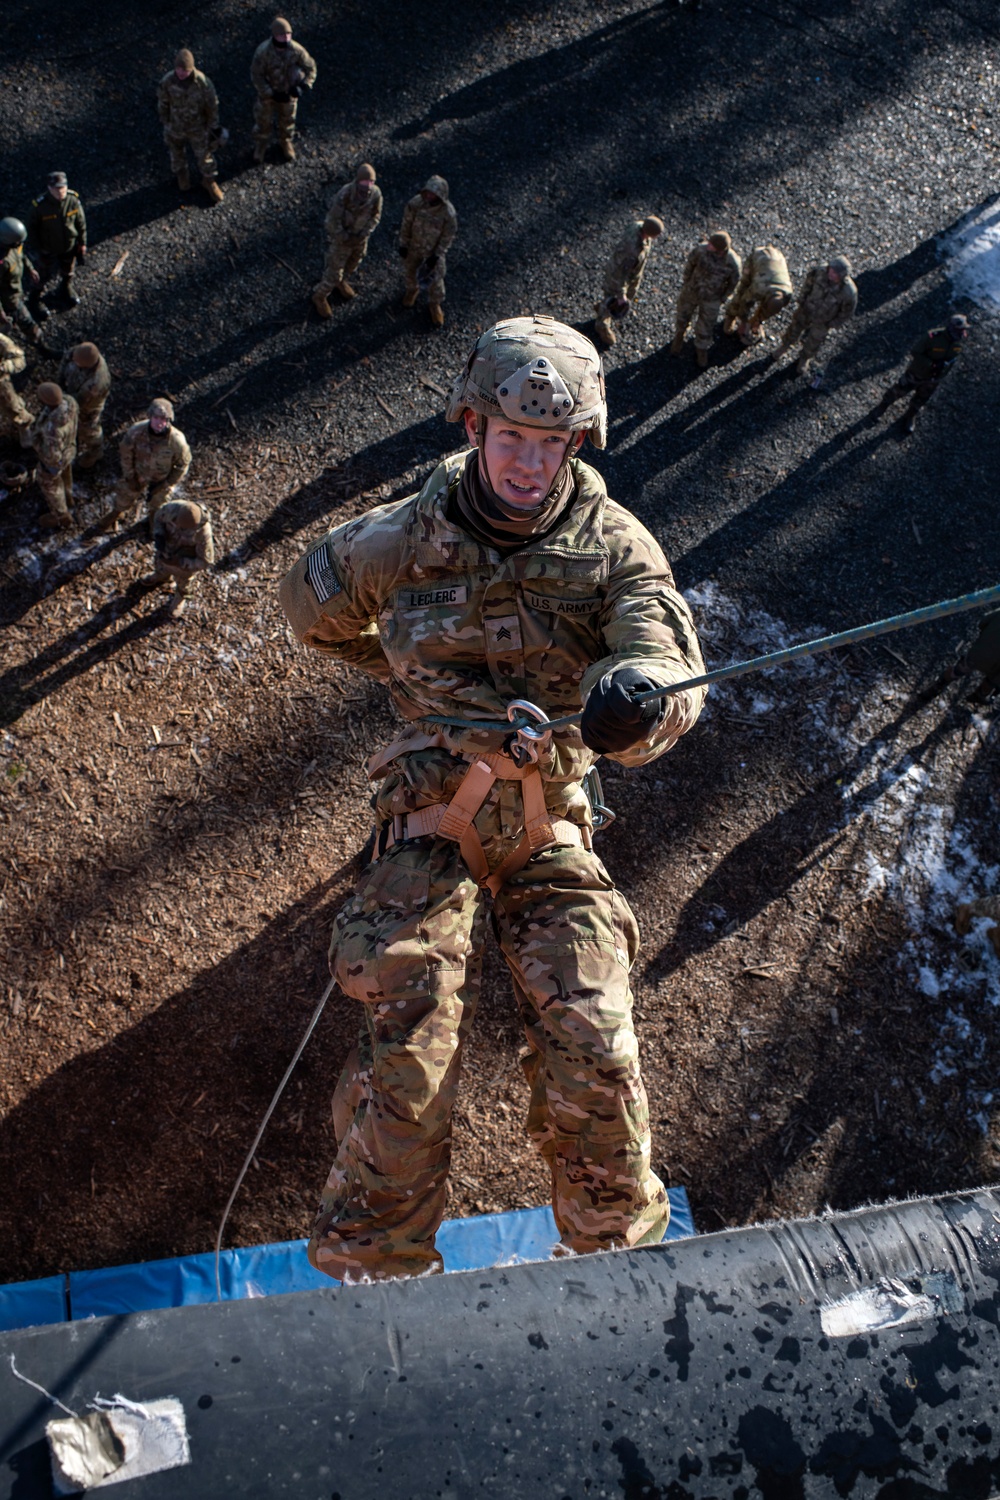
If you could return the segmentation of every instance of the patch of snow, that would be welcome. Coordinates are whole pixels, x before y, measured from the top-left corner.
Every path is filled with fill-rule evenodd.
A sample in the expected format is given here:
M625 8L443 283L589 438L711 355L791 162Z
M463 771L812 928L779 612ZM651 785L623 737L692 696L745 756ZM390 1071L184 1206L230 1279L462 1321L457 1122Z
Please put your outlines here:
M994 201L987 206L974 209L953 232L941 240L940 248L956 294L966 297L989 312L1000 312L1000 202Z

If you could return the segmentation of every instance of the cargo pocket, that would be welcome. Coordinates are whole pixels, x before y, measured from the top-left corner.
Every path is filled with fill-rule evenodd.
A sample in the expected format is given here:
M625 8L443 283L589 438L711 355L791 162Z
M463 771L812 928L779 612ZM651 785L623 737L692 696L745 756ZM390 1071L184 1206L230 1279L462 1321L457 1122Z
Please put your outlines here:
M345 994L365 1003L378 1003L425 988L426 965L422 927L429 898L430 874L417 846L401 845L367 868L354 893L335 920L330 950L330 971Z

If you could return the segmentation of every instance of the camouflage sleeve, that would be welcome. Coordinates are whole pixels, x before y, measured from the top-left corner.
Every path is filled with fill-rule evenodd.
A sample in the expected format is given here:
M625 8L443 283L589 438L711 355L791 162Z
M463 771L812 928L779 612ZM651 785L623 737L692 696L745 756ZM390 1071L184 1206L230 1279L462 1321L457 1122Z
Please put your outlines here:
M798 294L797 303L797 308L804 308L812 294L816 281L818 271L819 267L813 266L807 273Z
M25 357L21 350L12 340L0 335L0 374L9 377L24 370L26 363ZM60 384L64 383L60 377Z
M254 54L251 67L251 80L260 98L266 100L273 97L273 92L267 79L265 64L265 50L268 44L266 42L257 48Z
M399 244L401 248L408 249L412 233L413 223L415 215L415 201L412 199L407 202L402 219L399 236Z
M174 429L174 435L177 440L172 465L165 484L172 488L181 482L186 475L190 467L192 456L190 448L183 434Z
M219 105L217 92L212 81L206 78L203 103L204 126L209 130L216 130L219 125Z
M138 487L140 483L136 468L135 451L135 440L131 427L122 438L119 449L119 459L123 477L134 487Z
M377 598L358 576L353 564L357 555L351 544L363 528L356 522L350 522L334 530L309 548L284 578L279 589L280 603L297 639L321 653L335 657L387 683L391 678L391 670L381 646L376 621Z
M317 77L317 66L312 56L306 51L304 47L298 46L297 51L297 59L298 65L304 76L302 81L304 86L311 89Z
M437 243L436 250L438 254L446 254L454 242L457 234L457 213L449 202L448 212Z
M605 298L623 298L630 275L636 264L635 250L630 241L621 241L615 248L606 266L602 288Z
M857 305L857 292L853 282L848 280L843 283L841 290L842 295L837 313L831 325L832 328L838 328L850 320L854 313Z
M166 507L161 505L154 514L152 530L152 536L154 552L159 555L165 554L167 550L167 543L166 520L164 514Z
M212 566L215 560L214 540L211 521L207 514L201 526L198 531L196 545L197 556L205 568Z
M384 201L382 191L376 186L373 191L373 206L369 233L373 232L378 226L380 222L382 214Z
M605 518L605 533L612 554L609 583L600 623L607 654L588 668L580 684L583 701L604 674L624 664L638 668L658 687L704 673L704 665L690 609L674 584L670 567L655 539L625 510L609 502ZM638 766L661 756L697 721L707 692L703 687L667 697L664 715L645 741L607 757L628 766Z
M165 126L169 126L171 111L171 101L167 83L169 75L160 81L157 90L157 109L160 122Z
M740 282L741 268L739 260L735 253L730 250L727 261L728 273L722 294L723 298L728 296Z
M682 284L687 285L695 276L698 266L700 258L699 252L701 247L697 245L689 254L685 266L682 278Z

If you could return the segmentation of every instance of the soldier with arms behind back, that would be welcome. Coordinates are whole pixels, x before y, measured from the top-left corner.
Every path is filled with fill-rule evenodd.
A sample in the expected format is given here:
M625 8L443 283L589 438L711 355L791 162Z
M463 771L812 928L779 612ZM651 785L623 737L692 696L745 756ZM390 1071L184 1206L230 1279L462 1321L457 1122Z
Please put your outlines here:
M740 262L732 248L729 233L719 229L693 248L687 259L676 310L675 333L670 349L672 355L680 355L683 351L686 332L691 320L695 319L694 338L697 365L706 368L721 304L737 285L740 275Z
M103 356L95 344L86 341L70 349L63 359L59 375L59 385L76 400L79 410L76 463L78 468L87 469L94 467L104 454L103 412L110 392L111 381L109 370Z
M214 543L210 511L204 506L184 499L165 502L156 512L153 523L154 571L138 581L142 588L169 587L173 584L172 608L175 615L182 614L193 582L215 562Z
M201 185L213 203L222 202L224 195L217 181L217 167L214 151L222 136L219 120L219 105L215 87L209 78L196 68L193 53L185 47L176 54L173 68L160 80L157 96L158 112L170 158L170 169L177 179L178 188L183 192L190 189L191 183L186 151L189 144L200 175Z
M34 260L38 275L29 298L29 304L35 318L41 322L50 315L40 300L45 287L58 269L61 275L59 291L71 306L79 305L80 299L74 287L75 266L87 257L87 226L84 208L78 194L68 187L66 173L55 171L49 174L46 192L33 202L27 225L28 248Z
M511 975L528 1047L529 1135L551 1168L554 1213L563 1252L609 1250L660 1241L670 1216L666 1191L651 1167L648 1105L639 1070L629 975L639 945L635 919L591 846L592 810L582 782L601 754L636 767L662 755L698 719L703 688L642 704L638 695L703 671L693 620L656 541L627 510L610 499L600 475L577 456L585 437L605 446L607 411L599 356L588 338L549 317L521 317L497 324L480 336L450 394L445 417L463 422L471 447L439 464L418 494L339 526L312 546L282 582L282 605L300 641L385 683L408 726L368 763L377 789L375 854L334 925L330 966L341 988L363 1007L360 1039L340 1077L333 1104L338 1147L309 1245L312 1263L335 1278L378 1279L440 1271L434 1240L445 1206L453 1106L464 1044L473 1024L485 936L491 919ZM584 711L582 726L556 730L526 750L516 737L474 722L505 721L508 704L521 697L552 718ZM432 715L456 716L473 727L435 725Z
M47 512L40 517L40 524L47 529L68 529L73 523L70 507L72 500L72 465L76 455L78 412L76 401L53 382L43 382L36 393L43 409L29 430L28 438L37 455L36 480L48 506Z
M953 314L944 326L929 330L918 339L911 349L909 363L902 375L885 393L871 415L872 424L876 423L896 401L908 396L910 400L903 421L903 431L908 435L913 433L920 410L929 402L960 355L969 330L968 320L961 314Z

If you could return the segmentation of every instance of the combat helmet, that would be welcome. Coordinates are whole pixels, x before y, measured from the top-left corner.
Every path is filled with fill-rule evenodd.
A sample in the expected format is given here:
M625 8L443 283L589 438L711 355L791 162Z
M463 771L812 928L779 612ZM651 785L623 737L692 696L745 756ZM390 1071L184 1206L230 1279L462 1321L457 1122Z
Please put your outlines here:
M19 245L24 242L27 236L27 229L21 221L13 217L5 217L0 222L0 245L8 247Z
M487 329L475 343L465 368L452 385L445 411L445 420L458 423L468 408L481 417L504 417L519 425L588 433L595 447L604 449L607 433L607 411L603 373L599 355L590 340L567 325L549 317L536 315L504 320Z

